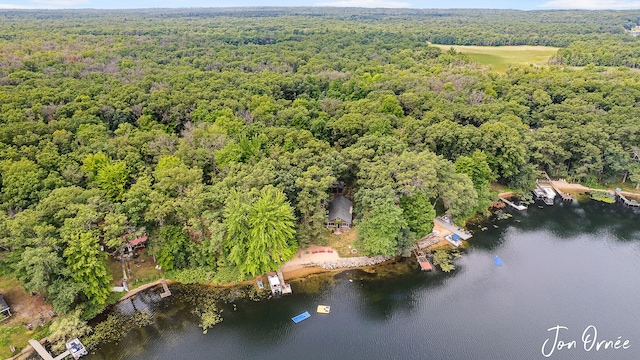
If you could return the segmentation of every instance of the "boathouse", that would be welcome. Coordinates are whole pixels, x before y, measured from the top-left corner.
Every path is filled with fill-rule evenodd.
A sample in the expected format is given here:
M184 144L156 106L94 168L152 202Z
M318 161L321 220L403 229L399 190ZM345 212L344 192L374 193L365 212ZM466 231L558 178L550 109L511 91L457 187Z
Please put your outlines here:
M10 308L6 302L5 301L2 295L0 295L0 321L5 319L11 316Z
M348 231L350 228L352 223L353 203L348 199L344 196L336 196L331 202L329 206L329 213L328 217L327 228L332 228L337 230Z

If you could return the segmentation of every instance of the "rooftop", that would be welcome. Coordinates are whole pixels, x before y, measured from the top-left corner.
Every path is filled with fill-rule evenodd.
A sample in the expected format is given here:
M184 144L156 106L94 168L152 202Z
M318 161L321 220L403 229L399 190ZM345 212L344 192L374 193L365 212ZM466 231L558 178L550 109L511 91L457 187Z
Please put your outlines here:
M9 308L8 304L7 304L2 295L0 295L0 311L4 310Z
M349 226L352 221L352 213L353 203L348 199L344 196L336 196L331 202L329 206L329 215L328 217L329 221L340 220L347 222Z

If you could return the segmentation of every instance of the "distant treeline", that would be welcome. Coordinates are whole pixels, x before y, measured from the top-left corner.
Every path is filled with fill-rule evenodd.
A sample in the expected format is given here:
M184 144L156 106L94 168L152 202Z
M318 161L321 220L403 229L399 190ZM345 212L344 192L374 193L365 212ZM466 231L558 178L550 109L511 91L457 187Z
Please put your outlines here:
M598 66L623 66L633 68L640 68L640 43L634 38L625 38L623 39L604 39L600 41L577 41L571 44L566 48L558 50L557 55L550 61L554 63L575 66L583 66L591 64Z

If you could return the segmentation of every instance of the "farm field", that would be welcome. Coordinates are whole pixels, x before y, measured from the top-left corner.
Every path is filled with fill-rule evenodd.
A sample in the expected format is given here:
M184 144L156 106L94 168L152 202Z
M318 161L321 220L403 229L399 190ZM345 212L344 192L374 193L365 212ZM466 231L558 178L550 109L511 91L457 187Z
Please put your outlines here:
M466 54L473 60L481 64L492 66L494 70L505 73L509 65L526 65L530 64L537 65L543 65L560 49L556 47L538 46L467 46L431 44L445 51L453 48L458 52Z

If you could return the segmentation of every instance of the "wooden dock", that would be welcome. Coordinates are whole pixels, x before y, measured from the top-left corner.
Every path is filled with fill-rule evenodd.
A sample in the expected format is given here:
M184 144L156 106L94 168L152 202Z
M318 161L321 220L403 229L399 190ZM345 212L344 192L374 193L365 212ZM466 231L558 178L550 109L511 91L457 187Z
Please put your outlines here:
M277 275L281 285L282 294L291 294L292 292L291 287L289 283L285 282L283 274L281 270L279 269L278 268Z
M68 350L66 351L54 358L37 340L31 339L28 342L43 360L60 360L70 355L70 351Z
M434 221L436 223L455 234L456 234L462 238L463 240L467 240L473 236L468 232L461 229L455 226L449 222L445 221L440 218L435 218Z
M419 264L422 271L432 271L433 269L431 264L426 257L427 256L422 255L421 256L417 256L417 260Z
M161 279L161 281L163 288L164 292L163 292L160 294L161 298L165 298L171 296L171 293L166 283L165 279Z
M561 197L563 201L572 201L574 200L572 196L572 195L563 192L558 188L554 184L553 182L546 172L543 172L543 173L545 177L548 181L550 185L557 194Z
M517 205L510 201L504 198L500 197L499 198L500 200L514 208L521 211L527 209L527 206L521 205Z
M639 202L635 200L630 200L623 195L620 190L615 190L616 195L623 201L625 205L629 206L640 207L640 202Z
M412 249L413 254L416 256L416 259L422 271L430 271L434 270L432 265L427 258L424 252L419 249L415 245Z

